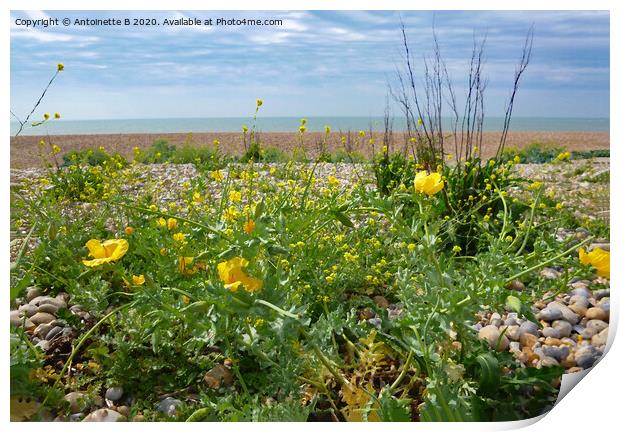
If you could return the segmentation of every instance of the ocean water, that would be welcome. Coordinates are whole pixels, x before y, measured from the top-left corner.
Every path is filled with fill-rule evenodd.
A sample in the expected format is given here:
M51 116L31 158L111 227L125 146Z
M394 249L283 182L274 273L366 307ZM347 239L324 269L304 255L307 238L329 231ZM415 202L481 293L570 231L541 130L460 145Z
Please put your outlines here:
M41 126L35 127L26 126L20 135L108 134L137 133L241 132L242 125L252 126L252 118L232 118L186 118L140 119L82 120L72 120L68 119L52 120ZM563 118L541 117L512 117L510 131L563 132L571 131L588 132L609 132L609 118ZM325 125L329 125L333 132L367 130L371 127L376 131L383 130L383 119L375 117L307 117L307 131L323 131ZM300 117L265 117L257 119L256 130L266 132L294 132L299 128ZM484 131L502 131L503 117L487 117L484 126ZM395 117L393 131L402 131L406 129L404 118ZM11 136L16 133L19 125L15 122L11 122ZM450 130L451 119L444 119L445 129Z

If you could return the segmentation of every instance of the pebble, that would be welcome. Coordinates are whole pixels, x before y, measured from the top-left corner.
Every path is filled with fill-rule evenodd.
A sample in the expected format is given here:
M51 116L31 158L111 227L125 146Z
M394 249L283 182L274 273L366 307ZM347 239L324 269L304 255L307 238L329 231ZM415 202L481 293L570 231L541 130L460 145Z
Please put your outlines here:
M587 345L578 349L575 354L575 359L578 366L585 369L591 367L597 359L598 357L596 354L595 349L591 346Z
M373 297L373 300L378 307L385 309L387 309L389 305L389 301L384 297L379 295Z
M598 307L594 307L589 309L588 309L585 316L590 319L603 320L608 320L609 318L609 313L606 313L602 308Z
M55 316L49 313L43 312L38 312L30 318L30 321L34 324L41 324L48 323L54 320L55 320Z
M565 359L569 355L570 351L569 346L542 346L542 350L545 356L551 357L555 359L559 362Z
M118 422L127 421L127 417L113 410L106 408L102 408L90 413L83 421L86 422Z
M572 327L570 323L566 321L562 320L557 320L552 323L552 325L553 329L557 330L559 334L559 338L571 336L570 335L572 332Z
M602 290L597 290L593 292L593 297L597 300L599 300L605 297L609 297L610 295L610 289L600 289Z
M549 322L562 318L562 313L559 309L555 309L547 307L546 307L539 312L537 316L538 319L544 320Z
M525 347L532 348L538 341L538 337L535 335L528 333L521 333L520 338L520 342L523 347Z
M105 394L105 398L111 401L115 402L121 399L123 395L123 388L118 386L116 387L111 387L106 390Z
M557 339L561 337L560 334L560 332L556 329L552 327L546 327L542 330L542 334L546 337L551 338L555 338Z
M577 304L572 304L568 306L570 310L577 314L580 317L584 317L586 314L588 309L587 308Z
M548 337L544 340L544 344L547 345L558 346L562 345L562 341L560 339Z
M49 303L45 303L38 306L38 312L43 312L51 314L56 314L58 311L58 306L54 304Z
M601 332L597 334L592 337L592 345L596 347L601 347L607 343L608 333L609 328L604 328Z
M47 352L51 347L51 342L47 340L41 340L34 346L41 348L42 350Z
M11 311L10 312L10 322L11 326L13 326L20 327L22 323L23 319L23 314L21 311L17 310L13 310Z
M587 285L581 282L577 282L572 285L574 288L571 292L573 296L578 296L586 298L586 299L592 296L592 294L588 288L587 289Z
M65 401L69 402L72 415L80 412L86 407L87 397L86 393L78 392L74 391L69 393L64 396Z
M590 305L588 298L584 296L578 295L573 295L570 299L569 301L569 305L578 305L587 309Z
M521 334L526 333L528 333L534 335L538 335L539 328L537 324L531 321L524 321L520 326L520 330Z
M604 321L596 319L592 319L591 321L590 319L586 325L586 328L590 328L594 330L594 331L598 333L603 330L607 328L608 328L609 324Z
M18 308L19 311L26 315L26 317L30 317L34 315L38 310L39 309L35 306L30 304L26 304L21 306Z
M183 403L179 400L171 397L167 397L158 403L157 409L167 415L171 416L175 416L177 407Z
M54 327L53 325L49 324L41 324L36 327L36 328L33 333L33 335L44 340L47 335Z
M29 304L34 298L41 296L41 290L37 287L28 287L26 290L26 300Z
M554 366L555 366L559 365L559 363L555 358L551 357L543 357L540 361L537 366L543 367Z
M560 276L560 272L552 268L547 267L542 270L541 269L540 275L545 278L550 279L555 279L559 277Z
M561 303L556 301L552 301L547 307L553 310L559 310L563 319L573 325L579 321L579 316L576 314L565 305Z
M52 340L63 331L63 328L61 327L53 327L48 333L46 337L45 338L46 340L50 341Z
M525 285L521 281L517 280L512 280L506 287L507 289L516 291L520 292L524 290L525 289Z
M117 412L118 412L126 417L129 417L130 409L129 407L125 405L122 405L116 408Z
M512 326L508 326L506 331L505 334L508 338L509 339L513 341L518 341L520 337L520 327L517 325L510 325Z

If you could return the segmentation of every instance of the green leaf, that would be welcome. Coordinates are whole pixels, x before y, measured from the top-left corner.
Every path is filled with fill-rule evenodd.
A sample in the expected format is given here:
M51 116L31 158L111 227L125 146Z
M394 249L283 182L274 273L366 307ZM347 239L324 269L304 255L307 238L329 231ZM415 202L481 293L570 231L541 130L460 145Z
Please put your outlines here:
M506 300L506 307L510 310L517 313L520 313L522 308L522 304L520 299L514 296L510 295L509 295Z
M390 395L388 391L383 391L379 399L380 405L379 415L383 421L392 422L411 422L410 405L410 399L396 399Z
M334 211L333 214L336 219L344 225L351 228L354 227L353 223L348 216L347 216L343 213L339 211Z
M500 369L498 360L490 353L486 353L477 356L476 360L480 366L479 395L489 395L493 394L497 391L500 381Z

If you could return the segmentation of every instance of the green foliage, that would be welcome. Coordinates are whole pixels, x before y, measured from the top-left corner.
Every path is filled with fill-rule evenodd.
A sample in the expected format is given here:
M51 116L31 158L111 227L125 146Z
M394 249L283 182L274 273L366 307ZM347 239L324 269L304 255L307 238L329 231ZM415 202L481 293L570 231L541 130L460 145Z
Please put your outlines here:
M558 155L566 150L564 147L560 146L545 144L538 142L532 142L523 148L511 147L504 149L503 155L506 161L512 159L516 156L520 157L522 163L545 163L550 162L557 158Z
M103 149L85 149L80 151L72 150L63 155L64 166L67 166L83 164L87 164L91 166L104 166L110 164L114 164L119 168L124 168L127 164L127 160L121 155L119 153L109 154Z

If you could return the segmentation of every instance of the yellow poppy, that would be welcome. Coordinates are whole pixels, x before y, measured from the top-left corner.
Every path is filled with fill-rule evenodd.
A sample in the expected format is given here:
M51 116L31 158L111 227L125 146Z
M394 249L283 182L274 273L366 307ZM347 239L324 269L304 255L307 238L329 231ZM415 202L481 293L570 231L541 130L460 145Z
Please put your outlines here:
M89 260L82 260L83 264L89 267L95 267L107 263L116 261L122 258L128 250L128 242L124 239L113 239L102 242L96 239L91 239L85 244L89 251L89 255L95 259Z
M443 189L444 185L441 174L437 173L433 173L429 174L425 171L421 171L416 174L414 181L414 187L417 192L424 193L430 196L435 194Z
M226 261L220 262L217 267L219 277L224 283L225 288L228 289L232 292L236 292L241 285L248 292L253 292L262 288L263 282L259 279L246 275L243 269L247 267L249 263L248 261L240 257L236 257Z
M178 225L178 223L176 219L174 218L169 218L167 221L167 227L169 230L173 230L177 229Z
M145 283L145 279L144 275L140 274L142 275L133 275L132 278L132 283L135 285L142 285Z
M579 252L579 258L581 263L585 265L590 265L597 269L596 270L597 275L605 278L609 280L610 274L610 252L604 250L600 248L596 248L590 252L586 253L584 249L580 247Z

